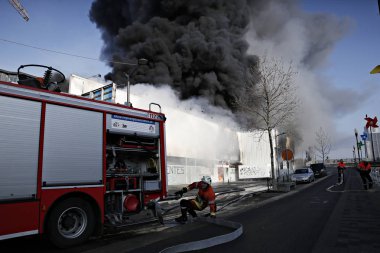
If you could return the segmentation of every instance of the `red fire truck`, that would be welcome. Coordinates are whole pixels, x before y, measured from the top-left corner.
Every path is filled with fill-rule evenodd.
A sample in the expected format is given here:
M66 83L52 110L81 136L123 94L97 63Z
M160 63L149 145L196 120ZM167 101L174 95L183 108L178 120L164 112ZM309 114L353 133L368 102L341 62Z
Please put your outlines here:
M118 104L95 100L60 92L60 84L66 79L58 69L40 65L23 65L15 73L18 82L0 81L0 240L28 235L44 233L57 247L66 247L83 242L90 236L102 232L104 225L122 225L147 211L150 204L156 200L166 198L167 192L166 158L165 149L165 116L158 105L154 104L156 111L151 110L153 104L149 105L149 110L142 110ZM20 71L25 67L43 67L45 72L41 78L26 74Z

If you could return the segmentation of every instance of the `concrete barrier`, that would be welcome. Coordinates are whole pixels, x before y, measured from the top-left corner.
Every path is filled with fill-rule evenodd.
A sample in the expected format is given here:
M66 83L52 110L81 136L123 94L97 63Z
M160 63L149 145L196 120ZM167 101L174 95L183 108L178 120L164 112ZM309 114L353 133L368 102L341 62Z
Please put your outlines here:
M296 186L295 182L280 182L275 185L275 190L282 192L288 192L292 190L293 188L294 190Z

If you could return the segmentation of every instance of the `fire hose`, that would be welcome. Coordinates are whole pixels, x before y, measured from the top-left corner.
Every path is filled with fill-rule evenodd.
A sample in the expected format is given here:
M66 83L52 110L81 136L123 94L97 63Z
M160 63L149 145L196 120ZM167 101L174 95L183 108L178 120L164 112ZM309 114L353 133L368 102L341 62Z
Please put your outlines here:
M192 221L199 222L209 223L211 224L228 228L233 230L232 232L225 234L201 240L194 241L180 244L169 247L164 249L159 252L161 253L170 253L183 252L197 250L207 248L232 241L238 238L243 232L243 228L242 224L235 222L222 219L218 218L213 218L197 217ZM155 210L157 217L161 224L164 224L163 214L169 210L163 210L158 202L155 202Z
M225 234L201 240L184 243L172 246L164 249L159 252L161 253L173 253L190 251L208 248L217 245L226 243L236 239L243 233L243 228L242 224L222 219L207 218L201 217L194 219L198 222L205 222L229 228L234 229L234 231L230 233Z

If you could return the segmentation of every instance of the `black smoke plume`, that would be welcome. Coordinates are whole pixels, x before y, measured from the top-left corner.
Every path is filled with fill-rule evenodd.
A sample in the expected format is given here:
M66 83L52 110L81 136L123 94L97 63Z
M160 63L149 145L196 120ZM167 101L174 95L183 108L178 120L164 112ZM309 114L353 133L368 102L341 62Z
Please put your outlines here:
M178 92L181 99L196 97L206 98L212 105L232 109L232 98L241 92L244 80L247 76L249 66L257 66L258 57L247 54L248 44L244 37L247 31L250 20L250 11L246 0L109 0L96 0L92 5L90 12L90 18L102 32L102 37L105 43L102 54L103 58L117 62L137 62L137 59L144 58L149 61L148 65L139 67L135 70L129 65L114 63L110 64L113 70L109 76L117 83L127 82L124 73L136 72L131 77L131 83L169 84Z
M103 59L118 62L136 62L140 58L146 58L150 63L146 66L140 66L131 77L131 83L168 84L178 92L180 100L195 97L206 99L211 105L232 109L231 99L243 90L244 80L259 77L246 76L249 65L258 66L258 56L280 57L285 61L293 62L299 70L297 94L304 100L299 116L294 123L295 136L302 137L306 147L314 144L313 134L321 125L328 129L332 129L333 117L347 114L357 109L363 95L367 96L368 92L357 93L353 90L335 87L322 76L318 74L319 70L325 68L328 57L338 41L346 34L351 25L351 21L330 14L307 12L301 9L301 0L95 0L90 11L90 18L102 32L102 37L105 43L102 53ZM117 83L122 84L126 82L124 73L132 73L132 66L114 63L110 65L113 70L109 75ZM236 118L244 125L249 125L248 116L234 110Z

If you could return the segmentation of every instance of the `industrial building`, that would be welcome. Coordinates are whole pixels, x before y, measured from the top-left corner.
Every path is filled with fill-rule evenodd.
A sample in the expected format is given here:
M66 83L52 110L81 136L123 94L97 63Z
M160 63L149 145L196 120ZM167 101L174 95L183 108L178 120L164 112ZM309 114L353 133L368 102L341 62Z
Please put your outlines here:
M223 119L215 118L204 113L199 113L196 109L200 105L188 104L182 107L178 104L184 103L175 98L175 94L171 94L169 88L163 87L159 89L151 85L142 85L139 92L137 86L132 86L129 102L135 107L145 109L153 102L161 105L163 111L167 117L166 129L168 185L187 184L196 181L204 175L211 176L213 182L231 182L239 180L246 180L271 177L271 167L269 138L267 132L258 130L249 132L241 132L236 125ZM122 104L127 103L127 89L116 89L116 85L112 83L105 83L97 79L89 79L74 75L70 75L69 93L85 96L90 98L102 100L106 98L110 101ZM274 152L275 178L288 174L287 165L281 160L281 149L277 147L277 139L273 138ZM273 131L272 136L276 136L278 131ZM174 100L171 105L168 100ZM154 96L148 96L151 92ZM292 169L292 163L289 168Z

